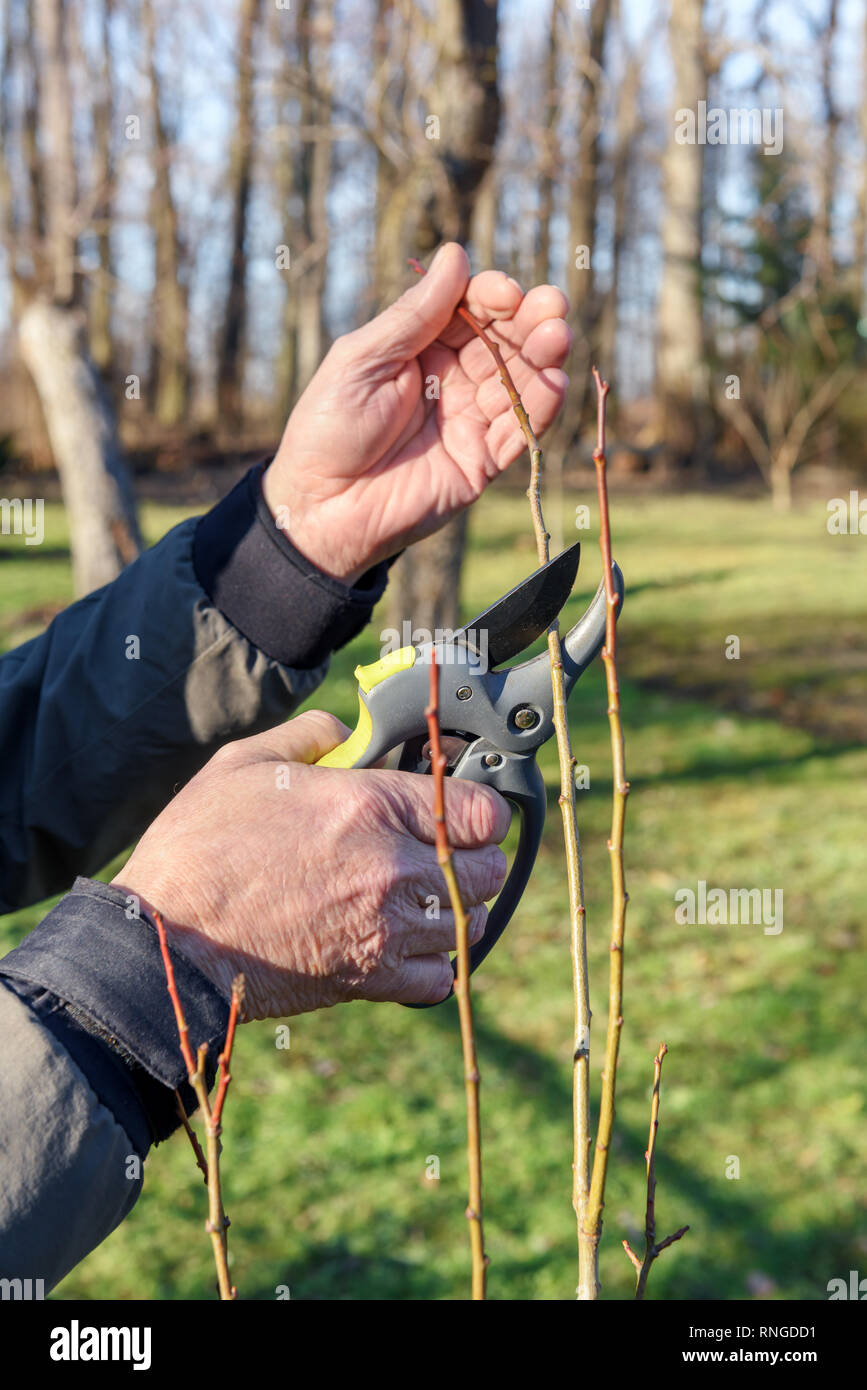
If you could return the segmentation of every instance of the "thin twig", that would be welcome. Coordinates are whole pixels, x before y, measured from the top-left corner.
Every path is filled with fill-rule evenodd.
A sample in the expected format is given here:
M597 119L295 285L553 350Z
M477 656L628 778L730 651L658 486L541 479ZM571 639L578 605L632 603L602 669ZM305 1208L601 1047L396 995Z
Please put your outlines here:
M220 1173L221 1135L220 1117L227 1087L231 1078L228 1070L235 1027L243 999L243 976L239 975L233 983L232 1003L226 1042L219 1060L220 1074L220 1087L217 1098L219 1109L211 1109L205 1072L207 1043L198 1047L195 1062L190 1048L188 1028L177 988L162 916L156 910L153 915L157 930L170 998L174 1009L180 1048L187 1070L189 1082L195 1093L205 1121L207 1156L205 1156L186 1115L180 1096L176 1091L178 1110L196 1156L196 1161L206 1178L209 1200L209 1215L205 1228L211 1239L221 1300L235 1300L238 1293L229 1279L227 1235L229 1220L223 1208Z
M192 1077L196 1069L189 1042L188 1029L176 985L172 962L169 954L165 930L161 915L156 911L154 915L167 982L167 989L173 1006L179 1037L180 1049L187 1069L188 1077Z
M630 788L625 776L625 754L616 659L616 620L619 598L614 585L606 470L606 405L609 387L594 366L593 373L597 395L597 442L593 455L596 470L600 523L600 543L606 599L606 635L602 655L606 677L612 765L612 820L608 842L612 889L612 914L609 965L608 1017L599 1121L587 1212L587 1230L597 1246L601 1236L606 1179L615 1112L616 1076L623 1019L622 1014L625 922L628 899L625 883L623 848L626 803Z
M196 1072L191 1080L206 1122L206 1146L208 1169L208 1183L209 1215L204 1227L211 1239L221 1300L236 1299L237 1293L229 1280L227 1238L229 1219L223 1210L220 1167L220 1159L222 1148L220 1141L221 1127L214 1124L210 1108L205 1069L208 1046L206 1042L198 1047Z
M439 721L439 665L434 651L430 669L429 702L425 712L429 735L431 767L434 779L434 815L437 858L446 881L456 929L457 966L454 990L458 1004L466 1093L469 1186L469 1202L465 1213L470 1226L473 1300L484 1300L486 1295L486 1274L488 1262L484 1249L482 1195L482 1168L479 1090L480 1082L475 1043L470 985L468 920L457 882L445 819L444 794L446 758L441 749Z
M243 1005L245 984L243 975L237 975L233 981L230 1013L225 1044L218 1061L219 1071L219 1079L217 1092L212 1112L212 1121L215 1126L219 1126L226 1094L231 1078L229 1069L236 1027Z
M668 1051L666 1043L662 1042L654 1061L654 1082L651 1100L651 1111L648 1147L646 1153L647 1192L645 1226L645 1250L643 1260L639 1259L626 1240L622 1242L625 1251L637 1272L635 1298L640 1301L644 1296L648 1275L653 1262L663 1250L683 1237L689 1229L688 1224L657 1243L655 1235L655 1151L659 1120L661 1077L663 1060Z
M560 774L560 805L565 846L570 912L570 937L575 1008L573 1046L573 1119L574 1133L572 1197L578 1232L578 1299L592 1299L597 1296L596 1253L592 1238L587 1234L586 1209L590 1184L590 1125L589 1060L590 1014L582 861L576 813L574 766L569 730L558 619L554 620L547 632L553 696L553 714ZM527 443L530 455L531 473L528 493L540 566L548 562L550 535L545 528L541 500L542 452L518 392L498 346L463 304L456 311L490 351ZM414 258L409 263L420 274L426 273Z
M541 451L519 394L497 343L490 337L465 305L457 305L456 312L467 324L486 346L497 366L501 381L509 396L514 411L527 441L532 463L541 464ZM534 522L538 519L536 530L537 549L540 565L545 563L548 557L547 546L550 536L545 530L542 520L541 507L537 497L534 513ZM417 258L409 258L408 264L421 276L426 273Z
M208 1182L208 1172L207 1161L198 1139L190 1123L179 1090L175 1090L176 1107L184 1129L193 1149L198 1166L202 1172L205 1184Z

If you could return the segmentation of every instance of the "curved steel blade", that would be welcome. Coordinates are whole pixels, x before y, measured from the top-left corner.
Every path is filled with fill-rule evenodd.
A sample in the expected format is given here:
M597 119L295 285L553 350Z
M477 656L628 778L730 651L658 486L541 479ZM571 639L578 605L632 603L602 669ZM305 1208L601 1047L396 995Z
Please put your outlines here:
M545 632L563 607L573 588L580 560L580 542L576 542L537 570L455 634L477 649L486 641L486 657L489 666L497 666L521 652Z

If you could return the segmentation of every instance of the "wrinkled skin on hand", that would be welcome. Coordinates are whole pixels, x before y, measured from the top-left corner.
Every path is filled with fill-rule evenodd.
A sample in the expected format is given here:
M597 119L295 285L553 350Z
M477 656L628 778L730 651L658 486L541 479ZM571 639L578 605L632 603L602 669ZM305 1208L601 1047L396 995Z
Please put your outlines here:
M224 746L185 787L147 830L114 883L163 915L170 943L184 954L228 997L236 973L246 976L246 1017L284 1017L355 999L432 1002L446 997L453 981L448 954L455 946L455 926L434 846L433 779L409 773L329 769L310 766L347 736L347 727L327 713L312 710L268 732ZM485 904L503 885L507 860L497 845L509 830L510 807L494 790L468 782L447 782L446 813L455 866L474 941L482 935L487 914ZM431 894L442 901L438 919L425 916Z
M264 496L279 525L308 559L333 577L352 584L372 565L436 530L481 495L488 483L520 456L526 444L491 353L455 311L465 295L468 309L500 347L539 438L559 412L569 380L561 369L571 345L566 296L553 285L536 286L525 295L516 281L496 270L470 277L466 254L457 243L445 244L426 275L370 323L337 339L292 411L278 451L263 480Z

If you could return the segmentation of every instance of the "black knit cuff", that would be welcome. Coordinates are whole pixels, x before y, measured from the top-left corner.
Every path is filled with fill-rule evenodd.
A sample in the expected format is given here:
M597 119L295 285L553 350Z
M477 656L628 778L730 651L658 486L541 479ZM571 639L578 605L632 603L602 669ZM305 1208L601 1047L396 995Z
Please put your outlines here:
M262 494L261 481L266 462L253 467L226 497L199 520L194 536L193 561L198 580L217 608L256 647L281 664L298 669L313 669L362 630L386 587L389 561L373 566L353 588L325 574L297 550L279 528Z
M188 1111L196 1105L189 1090L156 929L146 916L127 915L127 895L110 885L78 877L72 889L20 945L0 960L0 976L41 988L62 1003L70 1020L104 1042L126 1065L154 1138L163 1138L174 1126L174 1088L180 1090ZM170 946L169 951L194 1053L203 1042L208 1044L207 1080L211 1084L228 1025L229 1003L222 994L190 961ZM80 1042L69 1050L88 1075L87 1048ZM56 1016L50 1025L60 1038ZM105 1086L97 1082L93 1087L99 1095ZM73 1029L64 1024L72 1040Z

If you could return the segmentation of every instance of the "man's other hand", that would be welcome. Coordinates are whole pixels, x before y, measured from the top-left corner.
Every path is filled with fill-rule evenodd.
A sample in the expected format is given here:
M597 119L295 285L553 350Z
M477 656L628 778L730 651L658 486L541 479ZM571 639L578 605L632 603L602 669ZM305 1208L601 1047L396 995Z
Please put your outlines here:
M293 1015L355 999L431 1002L445 998L453 981L447 952L455 948L455 924L434 846L433 779L410 773L317 768L311 765L345 738L348 729L328 713L313 710L263 734L226 745L185 787L148 829L114 883L163 915L170 941L227 995L238 971L246 976L246 1011L249 1019ZM498 846L510 824L510 807L494 790L465 781L449 780L446 791L447 823L472 941L480 940L488 913L484 905L503 885L507 860Z

